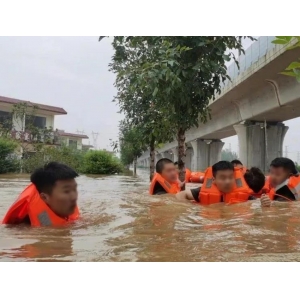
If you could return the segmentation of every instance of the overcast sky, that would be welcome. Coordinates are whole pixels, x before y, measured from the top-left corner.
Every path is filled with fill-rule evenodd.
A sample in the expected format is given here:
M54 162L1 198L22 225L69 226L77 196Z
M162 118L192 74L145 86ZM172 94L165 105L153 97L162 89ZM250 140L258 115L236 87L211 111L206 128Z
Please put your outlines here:
M114 75L108 71L108 65L113 54L111 39L103 39L100 44L97 37L0 37L0 95L45 104L62 107L67 111L68 115L55 117L55 128L63 129L69 132L84 131L90 138L90 143L93 145L92 132L98 132L98 147L109 149L110 145L109 139L117 140L118 134L118 122L121 118L116 104L111 102L117 90L113 87ZM299 118L285 123L290 127L284 142L288 147L290 157L296 160L299 140L297 132L300 124ZM225 139L225 148L229 148L229 142L233 150L238 151L237 136ZM243 46L248 47L251 43L247 41Z

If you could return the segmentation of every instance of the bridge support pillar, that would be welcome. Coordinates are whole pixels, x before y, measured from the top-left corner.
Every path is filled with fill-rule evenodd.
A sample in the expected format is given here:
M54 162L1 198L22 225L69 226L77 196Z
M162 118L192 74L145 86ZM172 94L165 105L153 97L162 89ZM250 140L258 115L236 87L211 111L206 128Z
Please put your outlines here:
M186 148L185 155L185 167L191 170L192 166L193 154L193 150L192 146L188 144L188 147Z
M267 123L251 121L250 123L237 125L234 126L236 132L238 136L239 144L239 157L243 164L248 167L256 167L260 168L263 172L267 173L269 169L269 165L274 158L282 156L282 151L284 138L289 128L282 123L278 122Z
M196 171L203 171L208 167L221 160L221 152L224 145L224 143L220 140L203 140L199 139L194 141L190 142L193 148L193 150L192 169Z
M172 149L171 148L172 154L172 158L173 162L177 162L178 160L178 151L177 147Z
M172 160L172 153L171 155L170 151L164 151L162 154L161 152L162 158L167 158L171 160Z

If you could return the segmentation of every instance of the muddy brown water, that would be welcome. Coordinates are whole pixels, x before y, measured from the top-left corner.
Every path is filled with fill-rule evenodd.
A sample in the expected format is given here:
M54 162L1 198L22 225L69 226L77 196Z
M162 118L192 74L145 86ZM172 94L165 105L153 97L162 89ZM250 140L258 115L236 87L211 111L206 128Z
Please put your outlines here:
M82 176L78 179L79 189L79 205L82 217L78 222L66 228L32 228L24 226L0 226L0 261L300 261L300 203L280 203L270 208L261 208L258 201L228 206L221 204L205 207L187 202L179 202L170 195L149 197L148 192L148 174L146 170L138 170L139 177L124 176L90 177ZM0 177L0 218L2 219L6 211L29 181L26 176L13 175Z

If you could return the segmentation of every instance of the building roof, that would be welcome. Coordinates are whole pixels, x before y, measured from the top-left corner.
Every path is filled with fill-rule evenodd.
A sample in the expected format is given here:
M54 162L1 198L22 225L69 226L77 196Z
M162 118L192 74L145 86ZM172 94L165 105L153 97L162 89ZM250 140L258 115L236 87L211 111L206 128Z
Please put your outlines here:
M42 110L51 112L57 115L66 114L68 113L62 108L53 106L52 106L36 103L24 100L15 99L6 97L0 96L0 103L5 103L15 105L13 104L26 103L30 106L38 106L39 109Z
M59 136L70 137L75 137L85 139L89 139L89 137L87 135L74 133L70 133L66 132L63 130L59 130L57 129L58 134Z

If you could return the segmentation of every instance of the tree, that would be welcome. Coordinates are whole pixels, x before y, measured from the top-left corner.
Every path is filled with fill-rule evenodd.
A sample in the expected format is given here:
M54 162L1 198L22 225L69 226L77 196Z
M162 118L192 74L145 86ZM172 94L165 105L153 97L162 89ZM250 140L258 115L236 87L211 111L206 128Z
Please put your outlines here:
M294 49L300 47L300 36L276 36L276 39L272 41L272 43L277 44L285 45L292 44L291 46L286 49L289 50ZM299 83L300 81L300 61L298 60L299 61L292 62L284 71L279 74L295 77Z
M151 101L151 105L165 118L165 123L174 128L178 142L178 164L180 171L180 179L184 182L185 175L183 158L185 154L185 132L191 128L207 121L210 117L208 105L211 99L215 99L215 95L221 92L221 83L230 78L227 74L226 62L232 59L239 65L232 52L227 53L228 49L238 49L239 53L244 52L242 42L243 37L228 36L210 37L201 36L193 37L186 36L180 37L148 37L144 36L138 37L129 36L127 37L115 37L113 46L116 52L112 63L117 66L114 70L117 74L116 85L119 91L129 90L131 94L138 90L139 95L146 95L143 101Z
M237 153L232 151L229 149L226 149L222 150L221 154L221 158L222 160L231 161L235 159L238 159L238 157Z
M137 53L135 49L125 52L120 48L120 44L126 44L127 42L124 37L115 37L113 44L115 51L112 62L109 69L117 75L115 85L118 90L117 96L115 97L114 101L118 102L121 112L125 114L126 122L133 127L139 132L140 142L143 146L149 149L150 155L150 182L154 174L155 148L161 143L174 140L174 129L168 121L165 115L157 109L153 100L153 92L149 90L143 90L136 84L138 73L126 72L126 70L130 70L146 63L148 58L148 48L143 48ZM124 73L127 74L125 79Z
M16 142L6 138L0 137L0 174L5 173L17 171L19 166L17 159L14 156L14 152L18 145Z
M119 128L120 132L119 140L120 146L121 161L124 165L128 165L132 163L134 164L134 175L136 175L136 172L137 158L142 155L142 154L146 149L146 148L142 141L142 134L138 127L139 126L132 126L125 120L124 120L120 122L120 124Z

